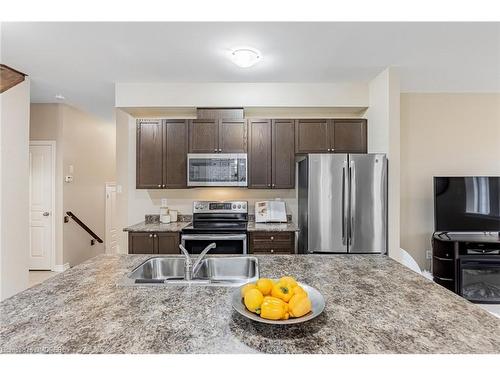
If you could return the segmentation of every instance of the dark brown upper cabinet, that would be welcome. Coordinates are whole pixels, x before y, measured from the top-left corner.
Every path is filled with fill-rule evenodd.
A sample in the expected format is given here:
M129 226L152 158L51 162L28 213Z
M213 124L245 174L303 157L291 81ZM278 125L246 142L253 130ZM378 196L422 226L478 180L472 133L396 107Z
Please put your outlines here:
M244 119L214 119L204 120L199 119L195 120L191 120L189 124L189 153L247 153L247 121Z
M187 122L184 120L137 120L136 161L136 188L141 189L182 188L186 187L186 182L188 133Z
M295 134L295 126L293 120L249 120L249 188L281 188L283 189L294 188L295 184L295 155L294 150Z
M161 188L163 184L163 178L162 174L163 164L163 151L164 145L163 126L161 120L137 120L136 151L136 184L137 188L148 189Z
M248 188L262 188L266 189L272 187L272 131L271 120L253 120L249 120L249 126L248 167L248 175L249 179Z
M367 121L364 119L317 119L311 120L307 119L305 120L296 120L296 147L295 152L299 154L312 153L326 153L330 152L341 153L367 153Z
M295 134L296 139L295 143L296 147L296 153L319 153L328 152L330 148L330 143L329 120L316 119L312 120L306 119L301 119L296 121Z
M295 187L295 126L293 120L272 120L272 188L290 189Z
M183 120L164 120L164 148L163 167L164 188L168 188L172 189L179 188L183 188L187 187L187 161L188 139L188 130L187 121Z
M216 118L209 120L189 120L189 153L209 153L218 152L219 122Z
M333 123L333 142L332 147L336 153L367 153L367 119L337 119L332 121Z

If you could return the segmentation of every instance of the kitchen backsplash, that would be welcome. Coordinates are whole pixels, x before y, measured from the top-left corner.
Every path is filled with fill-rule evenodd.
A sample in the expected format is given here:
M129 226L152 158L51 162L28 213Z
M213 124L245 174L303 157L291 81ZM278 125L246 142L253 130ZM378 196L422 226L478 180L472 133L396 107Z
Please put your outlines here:
M160 215L158 214L146 214L145 217L145 223L148 224L156 224L160 222ZM178 214L178 222L188 222L192 221L192 215L188 215ZM255 221L255 215L253 214L249 214L248 216L248 220L251 221ZM292 216L291 214L287 214L287 219L288 221L292 221Z

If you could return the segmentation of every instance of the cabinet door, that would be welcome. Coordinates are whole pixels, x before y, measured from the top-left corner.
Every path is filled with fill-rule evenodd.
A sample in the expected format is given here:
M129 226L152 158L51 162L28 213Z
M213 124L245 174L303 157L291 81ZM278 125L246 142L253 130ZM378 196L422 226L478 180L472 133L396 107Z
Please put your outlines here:
M337 120L332 120L331 126L333 129L333 141L332 145L334 152L341 153L367 153L367 121L364 119L339 119Z
M157 254L180 254L179 245L180 241L179 240L179 233L175 232L164 232L156 234L157 246Z
M228 153L247 153L247 121L242 119L240 120L227 120L221 119L219 126L219 152Z
M165 120L164 123L165 144L164 159L164 179L163 183L165 188L185 188L187 185L187 163L188 141L188 131L187 122L184 120Z
M272 187L275 188L290 189L295 187L295 125L293 120L272 120Z
M218 120L214 119L209 120L190 120L189 125L189 153L211 153L218 152Z
M162 174L163 166L163 134L161 120L138 120L137 125L136 154L136 187L139 189L148 189L161 188L163 183L163 178Z
M146 232L129 232L129 237L128 250L129 254L155 254L155 247L154 234Z
M271 188L272 179L271 166L272 155L271 145L272 135L271 120L249 120L249 148L248 152L249 162L249 179L248 188Z
M309 120L301 119L296 121L295 138L296 136L296 153L320 153L327 152L331 148L329 138L328 120L319 119Z

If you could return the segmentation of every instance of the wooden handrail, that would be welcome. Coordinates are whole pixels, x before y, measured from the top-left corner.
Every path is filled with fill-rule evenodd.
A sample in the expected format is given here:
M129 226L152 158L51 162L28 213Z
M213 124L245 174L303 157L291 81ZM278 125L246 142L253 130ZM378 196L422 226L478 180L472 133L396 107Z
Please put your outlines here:
M100 243L103 243L103 240L96 234L86 225L75 215L70 211L67 211L66 214L70 217L78 224L96 240Z

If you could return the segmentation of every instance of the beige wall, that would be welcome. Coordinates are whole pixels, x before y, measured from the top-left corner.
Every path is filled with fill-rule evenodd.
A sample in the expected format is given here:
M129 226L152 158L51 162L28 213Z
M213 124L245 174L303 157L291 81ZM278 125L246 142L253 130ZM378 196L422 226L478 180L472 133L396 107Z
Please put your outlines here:
M429 268L429 263L425 258L425 251L430 249L430 238L433 231L433 210L432 177L440 175L500 175L500 94L409 94L401 94L401 244L418 262L421 267Z
M114 124L108 123L68 105L58 104L32 104L32 111L30 133L32 140L56 140L57 156L57 185L61 188L56 193L58 204L56 208L56 232L59 239L56 258L58 265L68 263L73 266L99 253L104 252L104 244L97 244L90 247L90 236L72 220L68 223L62 224L65 211L71 211L75 214L98 235L104 240L105 232L105 183L115 181L115 129ZM69 174L69 165L74 167L72 184L63 182L64 176Z
M29 250L29 239L27 235L29 227L29 150L30 82L28 77L24 82L0 94L0 176L0 301L27 288L28 284Z

